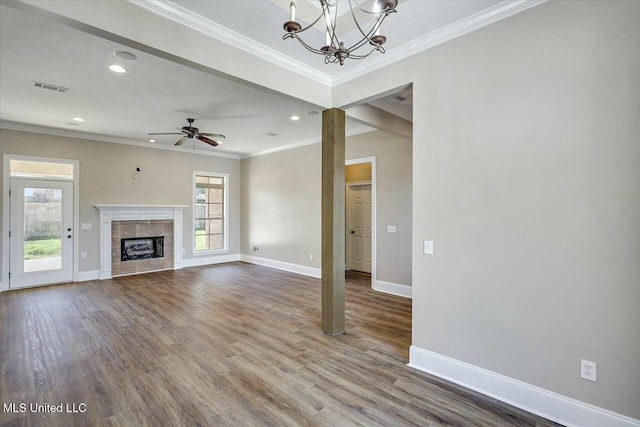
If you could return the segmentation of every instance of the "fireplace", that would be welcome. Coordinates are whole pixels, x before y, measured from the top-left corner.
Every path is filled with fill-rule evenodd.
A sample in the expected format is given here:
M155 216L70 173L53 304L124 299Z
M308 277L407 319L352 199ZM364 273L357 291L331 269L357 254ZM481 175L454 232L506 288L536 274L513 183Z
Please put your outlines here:
M189 206L183 205L105 205L94 205L100 212L100 279L107 279L117 276L150 272L171 269L181 269L183 265L182 255L183 251L183 210ZM142 246L131 246L130 251L125 251L122 240L141 240L131 243ZM125 241L124 247L130 247ZM162 237L162 244L157 240Z
M121 262L136 260L155 258L160 258L164 257L164 236L159 236L155 237L149 237L121 238Z

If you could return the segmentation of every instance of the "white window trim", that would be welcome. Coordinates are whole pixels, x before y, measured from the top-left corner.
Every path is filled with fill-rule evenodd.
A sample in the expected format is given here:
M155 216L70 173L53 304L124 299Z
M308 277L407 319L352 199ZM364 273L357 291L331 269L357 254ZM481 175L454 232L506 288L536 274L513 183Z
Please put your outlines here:
M218 173L203 171L194 171L193 173L191 199L192 197L192 222L191 226L192 246L191 256L203 256L215 254L225 253L229 252L228 236L229 222L228 206L229 192L229 174L223 173ZM223 223L224 243L224 248L222 249L201 251L196 251L196 236L195 232L196 212L196 203L195 199L196 183L196 177L198 176L215 177L224 179Z

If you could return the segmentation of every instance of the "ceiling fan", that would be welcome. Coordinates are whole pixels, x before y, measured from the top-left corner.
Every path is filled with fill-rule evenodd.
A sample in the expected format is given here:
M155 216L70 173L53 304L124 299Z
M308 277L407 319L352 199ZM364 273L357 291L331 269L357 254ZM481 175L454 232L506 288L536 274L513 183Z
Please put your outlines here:
M222 143L207 137L213 137L217 139L221 138L225 138L225 136L221 134L217 134L211 133L200 132L198 128L192 126L195 119L191 118L187 118L188 125L181 128L177 128L182 132L176 133L150 133L147 135L183 135L174 145L181 145L188 139L197 139L210 145L214 147L218 146L218 145Z

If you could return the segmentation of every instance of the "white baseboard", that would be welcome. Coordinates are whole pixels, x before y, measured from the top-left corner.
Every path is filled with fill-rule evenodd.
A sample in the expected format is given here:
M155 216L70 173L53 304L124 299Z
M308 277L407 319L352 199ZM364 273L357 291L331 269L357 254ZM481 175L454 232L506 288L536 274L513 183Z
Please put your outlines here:
M239 254L224 254L226 255L210 256L198 257L186 259L183 259L182 262L183 267L191 267L209 265L229 262L240 261L242 256Z
M80 271L78 277L78 281L80 282L100 279L100 272L99 270L96 270L92 271Z
M412 288L411 286L384 281L376 280L372 287L374 290L398 296L405 297L411 299L412 297Z
M295 273L316 278L321 278L321 269L312 267L289 263L270 259L262 258L244 254L241 255L241 260L250 263Z
M640 421L540 388L509 377L432 352L415 346L411 346L409 366L447 380L538 415L567 426L596 427L606 426L611 427L640 427Z

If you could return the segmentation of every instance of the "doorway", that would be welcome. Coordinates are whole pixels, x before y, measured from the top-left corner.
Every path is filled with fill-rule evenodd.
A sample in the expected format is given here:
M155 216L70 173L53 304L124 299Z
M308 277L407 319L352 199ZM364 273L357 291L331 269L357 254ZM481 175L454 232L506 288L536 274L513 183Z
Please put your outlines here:
M3 224L6 231L3 246L3 253L7 255L3 257L3 290L21 288L74 281L78 269L74 262L77 249L76 229L77 225L77 207L78 199L75 193L77 177L77 162L49 159L5 155L4 186L8 187L2 204L8 208L3 210Z
M354 182L346 184L349 186L349 212L347 224L349 244L347 252L348 256L347 261L348 269L367 273L371 273L371 237L372 233L371 224L371 186L370 182Z
M345 267L348 272L361 272L355 274L362 279L364 277L370 278L370 286L374 287L376 278L376 168L375 156L346 160L345 173L346 190L345 195L346 218L345 225Z

